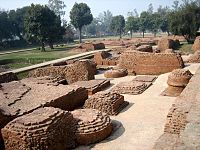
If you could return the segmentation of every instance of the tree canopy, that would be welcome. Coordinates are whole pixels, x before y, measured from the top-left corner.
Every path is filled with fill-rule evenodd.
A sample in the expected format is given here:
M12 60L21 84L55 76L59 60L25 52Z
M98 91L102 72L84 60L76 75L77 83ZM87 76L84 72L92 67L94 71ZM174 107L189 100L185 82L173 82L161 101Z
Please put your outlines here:
M132 37L132 33L138 31L139 29L139 18L133 16L129 16L127 19L126 24L126 30L129 31L130 31L131 35L131 39Z
M48 0L48 6L53 12L54 10L54 12L57 16L61 16L60 17L65 15L65 11L63 10L66 6L64 2L61 0Z
M176 5L175 9L169 13L168 19L170 32L176 35L181 35L185 37L188 41L193 38L195 37L196 33L200 26L200 6L198 1L185 1L184 3L179 6L180 5Z
M64 29L61 26L61 22L59 17L55 15L56 14L52 11L46 6L36 5L32 4L30 8L26 14L25 18L24 23L26 34L26 38L30 41L35 41L42 44L42 51L45 51L45 47L44 46L46 41L52 48L52 44L54 40L63 34L65 33L61 31Z
M124 16L120 15L116 16L115 15L112 19L110 26L110 29L114 32L118 34L119 32L120 38L122 37L122 33L124 29L125 25L125 21Z
M93 14L92 16L91 11L87 4L83 3L75 3L71 11L70 12L70 17L72 25L77 29L79 29L79 40L80 44L82 42L81 35L82 31L82 27L85 25L89 25L92 22L93 18Z

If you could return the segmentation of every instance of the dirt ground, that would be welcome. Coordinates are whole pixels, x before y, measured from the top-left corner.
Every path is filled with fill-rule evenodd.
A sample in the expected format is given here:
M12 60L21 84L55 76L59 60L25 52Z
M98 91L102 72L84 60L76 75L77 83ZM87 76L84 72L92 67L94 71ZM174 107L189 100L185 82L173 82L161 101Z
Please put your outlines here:
M139 95L125 95L125 100L131 103L119 114L117 116L111 117L113 119L114 129L112 135L105 140L97 144L86 146L81 146L75 149L77 150L90 150L88 149L97 150L147 150L151 149L158 138L162 135L165 123L166 123L166 117L176 97L170 97L160 96L161 92L164 91L167 86L167 80L169 73L167 73L159 76L150 88L146 90L143 94ZM111 79L112 86L113 86L122 81L130 81L136 77L134 76L128 76L112 80ZM194 74L200 65L196 64L189 65L189 64L185 66ZM97 79L102 79L104 74L95 75ZM113 87L110 87L108 90Z

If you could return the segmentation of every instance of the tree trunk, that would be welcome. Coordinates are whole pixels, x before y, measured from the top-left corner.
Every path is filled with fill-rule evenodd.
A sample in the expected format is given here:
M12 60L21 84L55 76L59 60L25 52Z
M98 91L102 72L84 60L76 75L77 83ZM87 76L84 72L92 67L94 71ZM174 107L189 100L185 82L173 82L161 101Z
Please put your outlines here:
M42 44L42 50L40 51L45 52L45 45L43 41Z
M144 31L142 31L142 35L144 39Z
M80 27L79 30L79 43L82 43L82 39L81 35L82 31L82 27Z
M120 40L122 37L121 33L122 34L120 29Z
M167 31L168 37L170 35L169 31Z
M50 41L49 44L50 49L54 49L53 44L54 43Z
M154 37L156 37L156 32L154 32Z
M133 31L132 30L130 31L131 35L131 39L133 37L132 34L133 36Z

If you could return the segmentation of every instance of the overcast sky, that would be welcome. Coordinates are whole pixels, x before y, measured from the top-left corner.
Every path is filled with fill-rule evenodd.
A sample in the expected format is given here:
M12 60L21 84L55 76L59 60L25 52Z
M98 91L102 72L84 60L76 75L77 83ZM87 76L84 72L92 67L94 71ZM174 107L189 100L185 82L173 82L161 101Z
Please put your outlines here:
M132 11L136 8L139 13L142 11L147 9L149 4L152 3L155 10L156 9L160 6L158 5L166 6L170 6L172 5L174 0L63 0L67 6L65 9L66 11L66 17L68 21L69 19L69 13L75 2L82 2L87 3L90 8L91 8L92 13L96 18L98 15L98 14L104 11L109 10L114 14L112 15L118 15L120 14L125 16L126 17L127 16L127 12ZM8 10L13 9L20 8L24 6L30 5L31 3L38 4L47 4L48 2L48 0L0 0L0 8L3 9Z

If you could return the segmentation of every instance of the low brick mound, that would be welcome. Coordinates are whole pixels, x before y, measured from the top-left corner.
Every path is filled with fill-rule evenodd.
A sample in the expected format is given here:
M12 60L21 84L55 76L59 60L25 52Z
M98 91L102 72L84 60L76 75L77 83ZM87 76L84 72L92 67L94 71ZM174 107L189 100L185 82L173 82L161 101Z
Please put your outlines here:
M180 54L172 53L167 53L169 54L163 53L150 53L135 51L127 51L122 54L121 54L119 62L119 68L127 69L129 73L134 73L140 75L157 75L173 71L175 69L179 69L184 67L184 64L182 58Z
M32 80L34 80L39 84L56 85L54 86L56 86L60 84L67 85L67 81L64 79L60 77L45 76L42 77L37 77L36 79L32 78Z
M150 82L143 82L133 81L131 82L122 82L118 84L114 87L113 87L111 91L117 93L121 94L125 94L136 95L141 94L148 88L153 84Z
M18 80L18 77L16 76L17 75L11 72L9 73L0 73L0 83L5 83Z
M163 52L168 53L175 53L173 49L167 49Z
M180 46L180 43L178 39L174 39L176 40L168 38L165 37L161 39L160 40L158 43L158 48L161 52L165 52L166 49L175 49Z
M48 80L45 84L45 82L40 80L37 80L37 78L29 78L19 81L15 81L1 84L0 93L0 128L4 127L7 123L15 118L31 112L37 109L45 106L47 107L49 106L63 109L64 110L73 110L77 108L81 107L84 105L85 101L88 97L88 94L86 89L75 85L55 85L51 83L50 84Z
M197 51L189 57L187 61L189 63L200 63L200 51Z
M95 63L98 65L103 65L114 66L118 64L119 56L114 56L110 53L103 51L101 52L99 52L95 53L94 58Z
M168 86L168 87L165 91L160 94L164 96L169 96L176 97L180 95L189 82L190 78L191 80L192 75L190 71L189 70L181 69L177 69L173 71L172 71L170 75L169 74L167 82Z
M152 46L148 45L142 45L136 48L137 51L146 52L153 52Z
M200 51L200 36L196 37L196 39L192 47L192 50L195 51Z
M128 71L125 69L111 69L113 70L109 70L104 73L104 76L107 78L118 78L123 77L128 75Z
M96 80L83 81L79 81L74 83L73 85L75 85L86 88L88 92L88 95L96 94L95 93L100 91L110 86L110 80L100 79L94 79Z
M154 40L151 40L147 41L143 41L138 43L139 46L146 45L152 46L157 45L157 42L159 41Z
M10 150L26 150L30 149L47 150L56 150L54 149L65 150L75 146L75 141L73 122L73 116L69 112L60 110L61 109L56 108L46 107L47 108L43 108L36 110L31 113L17 118L8 124L2 129L2 133L5 145L5 149Z
M77 62L68 65L60 66L53 66L41 68L34 70L29 73L29 77L38 77L47 76L58 77L66 80L68 84L70 84L79 81L85 81L94 79L94 75L96 74L96 65L93 61L89 60L82 60L78 61L75 61Z
M73 49L73 51L80 52L86 52L96 50L105 49L105 44L103 43L83 43L77 47Z
M89 109L96 109L109 115L115 115L119 114L119 112L125 108L129 103L125 101L124 100L124 96L121 95L117 93L107 92L98 92L87 99L84 105L84 108Z
M145 82L154 82L157 78L157 76L150 76L146 75L144 76L139 76L135 77L132 81Z
M75 133L76 137L76 141L77 143L82 145L86 145L98 142L103 140L109 136L111 134L112 130L112 125L111 120L108 115L105 114L97 110L93 109L81 109L73 111L72 110L72 114L76 121L76 131Z
M198 69L194 76L192 78L189 83L179 97L177 97L177 98L169 111L168 115L166 117L166 123L164 127L164 132L159 138L156 142L153 148L155 150L165 150L163 149L172 150L179 150L177 149L186 150L195 150L199 149L200 145L200 140L199 142L200 136L200 128L199 124L200 120L199 113L200 115L200 88L199 84L200 78L200 69Z

